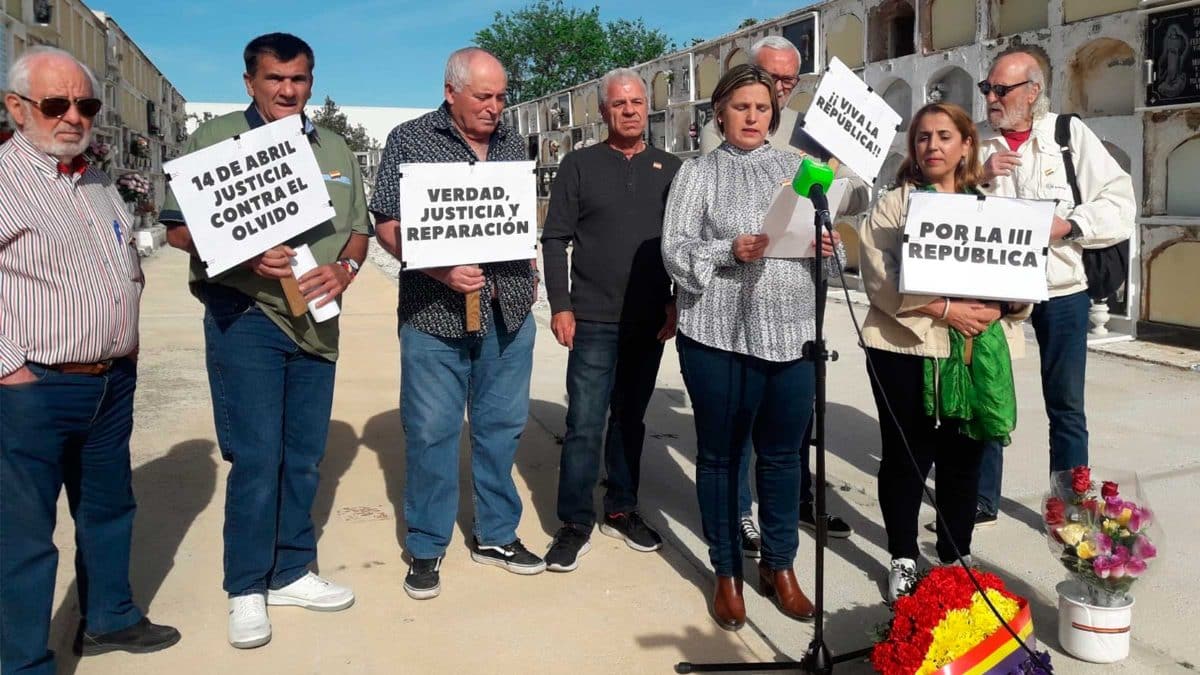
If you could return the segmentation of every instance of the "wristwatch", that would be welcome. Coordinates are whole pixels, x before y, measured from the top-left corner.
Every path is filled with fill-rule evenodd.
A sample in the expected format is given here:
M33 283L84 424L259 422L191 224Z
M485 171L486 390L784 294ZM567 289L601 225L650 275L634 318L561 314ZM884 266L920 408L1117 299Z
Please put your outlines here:
M337 261L337 262L347 273L352 278L354 278L360 270L360 266L358 262L351 258L344 258Z
M1082 236L1082 231L1079 225L1072 219L1068 219L1068 223L1070 224L1070 231L1062 238L1066 240L1075 240Z

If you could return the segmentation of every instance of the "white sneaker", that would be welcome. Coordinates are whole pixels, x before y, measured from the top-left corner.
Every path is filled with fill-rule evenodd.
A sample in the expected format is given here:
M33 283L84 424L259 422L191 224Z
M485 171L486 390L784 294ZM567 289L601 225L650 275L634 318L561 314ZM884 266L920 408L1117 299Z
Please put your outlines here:
M339 611L349 607L355 602L355 596L349 588L336 584L309 571L305 576L282 588L268 591L267 604L275 606L297 606L316 611Z
M249 649L264 645L271 640L272 630L266 608L265 596L261 594L252 594L229 598L229 622L228 626L229 642L234 648Z
M914 559L904 558L891 559L888 581L888 602L893 603L901 596L911 593L916 584L916 565Z

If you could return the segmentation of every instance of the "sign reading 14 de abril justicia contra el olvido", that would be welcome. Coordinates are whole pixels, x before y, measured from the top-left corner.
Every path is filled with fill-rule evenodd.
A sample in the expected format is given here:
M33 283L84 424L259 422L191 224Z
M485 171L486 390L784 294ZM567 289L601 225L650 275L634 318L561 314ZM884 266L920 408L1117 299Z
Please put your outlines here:
M332 218L334 210L300 116L294 115L270 123L164 164L173 191L182 211L198 253L210 277L229 269Z
M400 164L401 244L402 263L406 269L412 269L530 259L536 256L536 190L533 161L497 162L470 163Z

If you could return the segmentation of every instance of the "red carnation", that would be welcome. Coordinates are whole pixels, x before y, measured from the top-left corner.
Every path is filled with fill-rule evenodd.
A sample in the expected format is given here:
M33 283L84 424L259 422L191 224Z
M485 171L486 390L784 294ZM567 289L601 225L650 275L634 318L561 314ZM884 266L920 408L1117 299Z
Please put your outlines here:
M1064 501L1060 498L1056 497L1049 497L1046 501L1045 505L1044 520L1047 525L1060 525L1066 522L1065 510L1066 506Z
M1118 496L1118 485L1116 482L1108 481L1103 481L1101 491L1101 496L1105 498Z
M1072 488L1075 493L1082 495L1086 493L1091 488L1090 468L1086 466L1079 466L1071 469L1072 479Z

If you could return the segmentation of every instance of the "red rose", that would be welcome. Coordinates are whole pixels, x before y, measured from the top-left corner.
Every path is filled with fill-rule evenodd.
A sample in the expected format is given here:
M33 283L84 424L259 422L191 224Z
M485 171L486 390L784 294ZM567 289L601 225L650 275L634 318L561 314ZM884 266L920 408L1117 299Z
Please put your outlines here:
M1046 501L1045 505L1044 520L1047 525L1059 525L1065 523L1066 519L1065 514L1065 504L1063 500L1057 497L1049 497Z
M1074 492L1080 495L1084 494L1091 488L1090 468L1086 466L1080 466L1071 469L1072 479L1072 488Z
M1118 495L1118 485L1116 482L1108 481L1103 481L1101 491L1101 496L1106 498L1110 497L1114 497Z
M1080 503L1080 507L1094 518L1099 516L1102 509L1101 502L1095 498L1091 498L1084 500Z

